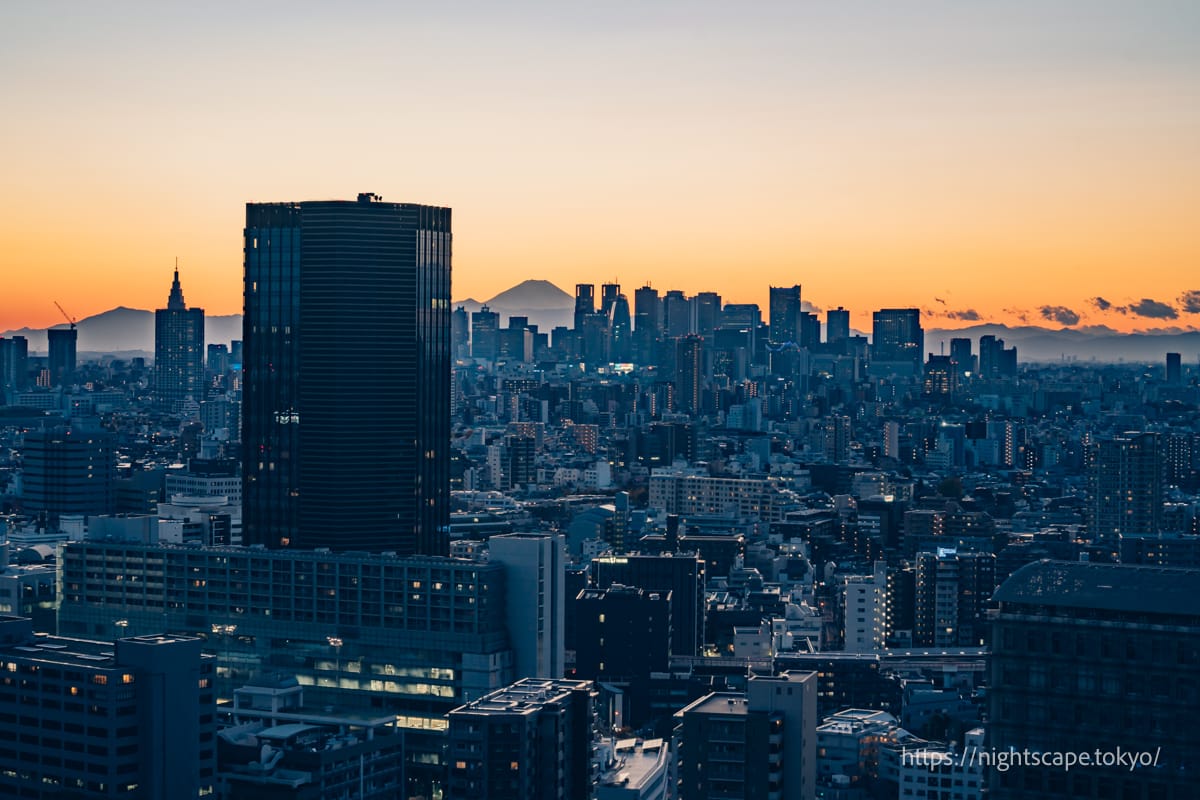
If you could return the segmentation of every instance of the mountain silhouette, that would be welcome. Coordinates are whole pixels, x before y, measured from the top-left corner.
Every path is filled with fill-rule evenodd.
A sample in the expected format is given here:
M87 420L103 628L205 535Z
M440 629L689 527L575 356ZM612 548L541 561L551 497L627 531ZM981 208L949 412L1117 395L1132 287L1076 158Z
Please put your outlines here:
M78 332L77 352L82 356L90 354L144 353L152 357L154 350L154 312L122 306L79 320L76 325ZM242 315L205 316L206 343L223 343L227 345L233 340L242 338ZM46 354L48 348L46 329L23 328L0 333L2 337L23 336L28 339L30 353ZM54 328L67 328L67 324L58 324Z

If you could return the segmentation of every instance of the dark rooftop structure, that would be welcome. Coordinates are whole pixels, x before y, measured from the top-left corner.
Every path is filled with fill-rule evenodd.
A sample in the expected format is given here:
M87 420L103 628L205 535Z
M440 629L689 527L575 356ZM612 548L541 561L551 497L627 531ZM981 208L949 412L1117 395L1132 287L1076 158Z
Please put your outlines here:
M1188 616L1200 616L1200 570L1147 566L1117 565L1041 560L1018 569L993 595L993 600L1002 603L1032 604L1040 606Z

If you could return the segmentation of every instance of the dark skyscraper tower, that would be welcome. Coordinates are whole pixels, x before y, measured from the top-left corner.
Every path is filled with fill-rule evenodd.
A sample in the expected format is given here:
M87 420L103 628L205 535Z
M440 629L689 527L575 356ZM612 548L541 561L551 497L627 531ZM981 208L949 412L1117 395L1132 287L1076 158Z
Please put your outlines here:
M608 329L610 341L610 359L615 362L629 362L632 358L632 344L631 321L628 300L624 294L618 294L608 308Z
M180 284L178 269L176 269L166 308L155 310L155 394L157 402L162 407L177 411L188 398L196 402L203 399L204 372L203 365L204 341L204 310L199 308L187 308Z
M686 335L694 330L691 324L691 308L690 303L681 290L669 290L663 300L663 325L665 329L665 335L669 338L676 338Z
M662 305L657 291L648 285L635 290L634 319L634 338L637 362L643 364L648 364L653 360L655 343L662 332Z
M576 284L574 316L574 331L582 330L584 317L595 313L595 289L594 284Z
M69 381L76 368L77 356L77 344L78 332L72 323L71 328L52 328L47 330L50 378L52 386L60 386Z
M324 201L248 205L245 235L244 541L249 544L443 555L448 549L451 211L446 208L383 202L373 194L359 194L357 201Z
M471 347L471 354L473 358L490 360L494 361L499 356L499 313L491 310L485 305L471 315L472 326Z
M962 375L968 372L975 373L975 358L972 352L972 339L965 337L955 337L950 340L950 357L955 366L957 373Z
M1110 544L1116 543L1120 536L1127 534L1159 534L1162 526L1163 483L1164 467L1158 433L1127 432L1121 435L1097 440L1090 455L1089 483L1092 531L1097 539Z
M907 362L913 365L914 374L918 373L923 362L924 337L920 322L920 310L913 308L908 309L883 309L874 313L871 358L877 362Z
M1182 374L1181 353L1166 353L1166 362L1165 375L1167 384L1178 385L1182 383Z
M678 339L676 343L676 395L679 410L687 413L698 414L701 410L701 393L703 374L703 338L698 335L688 335Z
M801 285L795 285L788 287L769 287L769 315L770 339L773 343L800 342Z
M835 343L847 340L850 335L850 311L840 307L827 311L826 326L826 342Z
M22 391L27 387L28 367L28 343L26 338L22 336L15 336L8 338L0 337L0 401L5 392L15 392Z

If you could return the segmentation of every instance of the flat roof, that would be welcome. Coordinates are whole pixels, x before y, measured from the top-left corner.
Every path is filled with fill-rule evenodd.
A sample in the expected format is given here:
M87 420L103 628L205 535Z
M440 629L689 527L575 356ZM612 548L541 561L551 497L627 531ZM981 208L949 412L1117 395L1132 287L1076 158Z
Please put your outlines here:
M1042 560L1024 566L1013 573L994 593L993 600L1005 603L1183 616L1200 616L1200 570L1138 565L1120 565Z

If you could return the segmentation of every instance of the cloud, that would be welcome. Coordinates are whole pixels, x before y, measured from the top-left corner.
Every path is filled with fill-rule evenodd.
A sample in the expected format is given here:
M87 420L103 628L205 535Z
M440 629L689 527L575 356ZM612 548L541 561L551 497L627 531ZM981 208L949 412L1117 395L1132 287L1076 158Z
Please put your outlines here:
M820 314L824 310L806 300L801 302L801 310L808 313L813 313Z
M1004 313L1013 317L1024 323L1030 322L1028 313L1024 309L1016 308L1005 308Z
M937 302L943 306L947 305L946 301L944 299L937 297L932 298Z
M1200 290L1187 290L1179 298L1180 309L1186 313L1200 313Z
M1112 308L1112 303L1104 298L1097 296L1089 300L1089 303L1099 310L1102 311L1106 311Z
M948 310L944 313L948 318L966 321L977 321L981 320L980 314L974 309L963 309L961 310Z
M1175 319L1179 316L1177 310L1171 305L1147 298L1142 299L1125 307L1128 312L1138 316L1157 319Z
M1078 324L1080 320L1080 315L1071 309L1064 306L1056 306L1042 305L1039 310L1042 317L1047 320L1056 322L1064 326L1072 326Z

